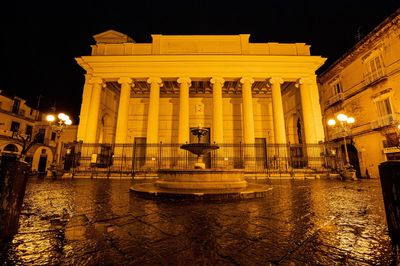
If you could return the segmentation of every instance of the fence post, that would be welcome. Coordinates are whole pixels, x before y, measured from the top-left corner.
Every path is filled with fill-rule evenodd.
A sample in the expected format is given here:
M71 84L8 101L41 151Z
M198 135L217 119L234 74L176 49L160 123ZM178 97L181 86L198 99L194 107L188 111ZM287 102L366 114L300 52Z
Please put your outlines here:
M158 169L157 169L158 171L161 167L162 149L162 141L160 141L160 143L158 145Z
M132 168L132 176L133 178L135 174L135 170L136 156L136 139L134 142L133 153Z

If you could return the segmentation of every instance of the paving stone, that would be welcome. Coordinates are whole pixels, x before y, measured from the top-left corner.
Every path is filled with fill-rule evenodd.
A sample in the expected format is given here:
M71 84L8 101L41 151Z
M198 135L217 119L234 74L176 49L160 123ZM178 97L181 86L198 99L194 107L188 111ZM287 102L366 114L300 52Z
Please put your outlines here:
M138 198L128 192L131 180L83 179L43 180L29 179L18 231L5 254L7 264L37 265L246 265L393 265L397 263L387 228L381 190L379 180L363 180L355 182L332 180L263 180L274 188L264 198L240 201L197 202L181 200L157 201Z

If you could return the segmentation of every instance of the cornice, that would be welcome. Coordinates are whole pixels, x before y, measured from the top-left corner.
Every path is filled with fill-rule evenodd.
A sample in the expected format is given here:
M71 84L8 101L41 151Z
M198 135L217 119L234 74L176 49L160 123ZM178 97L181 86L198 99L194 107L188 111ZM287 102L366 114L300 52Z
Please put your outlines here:
M389 31L394 30L398 30L400 27L400 7L395 13L390 16L381 23L362 39L343 55L333 63L323 72L319 75L319 79L321 83L325 82L325 81L330 79L337 74L351 63L357 58L362 55L366 52L371 50L375 48L381 44L381 40L386 36Z
M84 56L77 59L80 65L91 74L95 76L100 76L107 79L112 78L118 78L121 76L129 76L133 78L140 78L152 76L163 77L177 77L181 76L196 77L210 77L218 76L230 78L231 77L237 77L250 76L254 78L262 78L274 76L278 76L287 79L296 79L302 76L315 74L315 71L324 63L326 59L319 56L247 56L202 55L200 56L184 55L174 56L158 55L151 56Z

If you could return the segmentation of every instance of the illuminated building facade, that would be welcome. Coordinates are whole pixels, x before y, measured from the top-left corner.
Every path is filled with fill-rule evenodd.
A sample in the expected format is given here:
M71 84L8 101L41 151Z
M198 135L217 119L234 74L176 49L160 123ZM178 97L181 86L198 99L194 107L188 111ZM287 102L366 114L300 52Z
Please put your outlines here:
M7 95L4 91L0 91L0 150L1 156L20 156L24 145L23 141L25 140L27 145L39 131L43 134L39 142L30 149L26 155L26 160L32 164L32 170L46 172L47 167L53 158L53 151L49 145L51 137L51 132L46 132L46 126L42 127L40 125L41 114L36 109L29 107L24 99L15 96Z
M24 153L23 148L28 150L24 156L24 160L31 164L31 170L37 172L47 174L47 169L53 160L55 155L56 142L56 135L51 129L47 121L44 120L43 115L38 110L27 105L25 100L17 96L7 95L4 91L0 90L0 156L13 156L20 157ZM72 126L60 136L60 142L70 142L76 139L76 126ZM36 138L35 144L28 149L28 145L32 142Z
M76 58L77 62L86 72L77 138L85 144L123 144L144 143L148 146L169 143L181 144L194 141L190 133L191 128L201 126L210 130L210 135L205 141L220 144L233 143L246 145L261 144L317 144L325 139L315 71L325 62L324 58L310 55L310 46L303 43L249 43L250 35L202 36L198 35L178 36L152 35L152 43L136 43L129 36L112 30L93 36L97 43L92 46L92 55ZM283 148L281 154L286 153Z
M351 129L352 138L348 138L347 146L349 153L350 162L359 171L359 176L368 177L378 177L378 165L383 161L393 159L400 159L400 153L398 137L399 132L397 127L400 121L400 32L400 8L362 39L351 49L319 76L321 104L323 108L324 125L331 118L342 112L355 117L355 122ZM343 132L340 128L332 129L325 126L327 140L334 141L340 141L343 136Z

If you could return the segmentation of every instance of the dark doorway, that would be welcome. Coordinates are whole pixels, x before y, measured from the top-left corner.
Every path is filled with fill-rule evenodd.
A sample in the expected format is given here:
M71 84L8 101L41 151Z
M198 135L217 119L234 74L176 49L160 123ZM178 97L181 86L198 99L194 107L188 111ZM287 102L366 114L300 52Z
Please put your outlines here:
M350 165L352 165L356 171L357 178L361 178L361 173L360 169L358 156L358 152L354 145L350 144L347 144L347 146L349 161ZM344 145L341 145L342 152L344 155L344 161L345 159L345 152Z
M46 173L47 159L47 155L41 155L39 159L38 170L39 177L40 176L44 176Z
M267 168L267 162L266 157L267 159L266 148L266 139L264 138L255 138L255 153L256 169L263 169Z
M146 162L146 145L147 139L144 137L135 137L134 140L135 147L134 152L135 153L134 156L136 164L136 167L134 167L135 169L144 167Z

